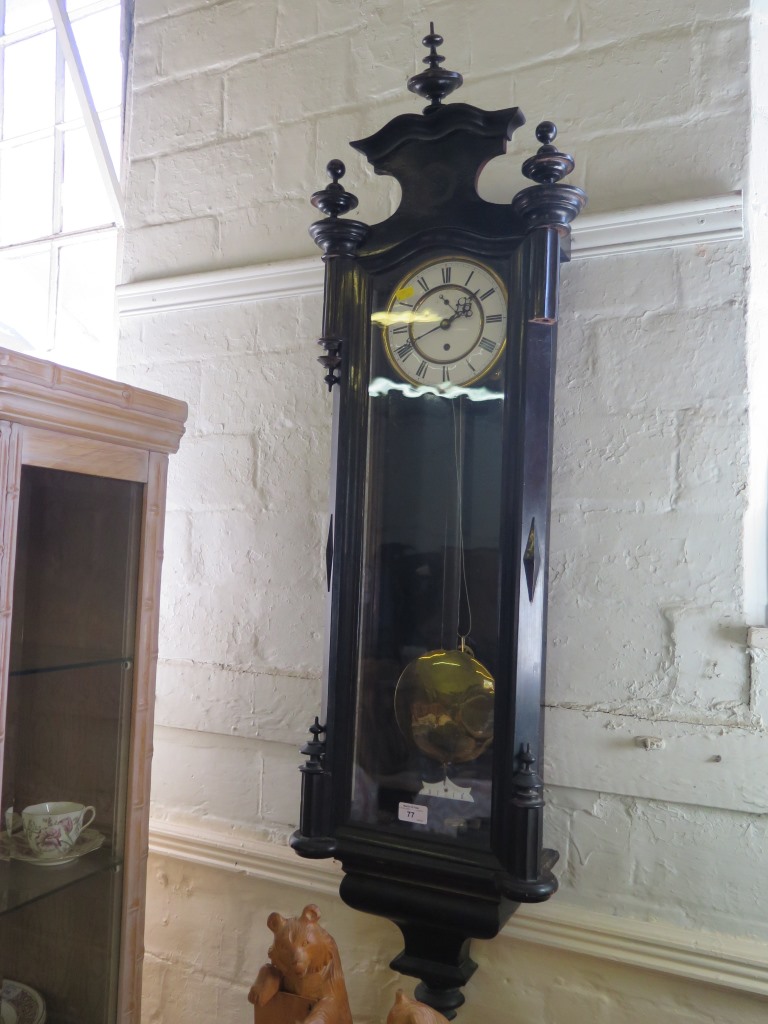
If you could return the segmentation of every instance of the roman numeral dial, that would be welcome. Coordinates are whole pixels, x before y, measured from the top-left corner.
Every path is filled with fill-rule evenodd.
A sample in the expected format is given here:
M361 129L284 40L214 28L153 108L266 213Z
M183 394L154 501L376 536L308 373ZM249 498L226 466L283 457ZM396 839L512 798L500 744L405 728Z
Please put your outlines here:
M386 356L399 376L417 386L426 385L440 389L471 384L488 375L497 365L505 349L507 328L507 295L505 285L495 271L478 261L463 257L443 257L414 267L393 290L386 311L373 313L373 322L380 324Z

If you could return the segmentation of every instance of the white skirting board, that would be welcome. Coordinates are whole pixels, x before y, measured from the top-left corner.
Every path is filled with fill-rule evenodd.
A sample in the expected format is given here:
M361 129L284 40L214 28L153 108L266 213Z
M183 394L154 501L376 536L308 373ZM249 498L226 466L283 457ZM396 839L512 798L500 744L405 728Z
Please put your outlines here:
M572 258L579 259L619 253L630 253L695 243L717 242L743 238L742 193L684 201L600 214L584 214L574 223ZM321 290L323 282L323 266L318 256L137 282L120 286L117 290L118 311L121 316L135 316L167 311L305 294Z
M737 936L685 929L671 924L607 915L567 903L561 896L546 903L518 909L503 930L501 938L524 941L642 969L652 970L701 983L707 983L761 996L768 996L768 943ZM150 853L177 859L223 871L241 873L266 882L304 889L307 895L337 896L342 871L335 861L301 859L288 847L240 834L236 836L155 820L150 822Z

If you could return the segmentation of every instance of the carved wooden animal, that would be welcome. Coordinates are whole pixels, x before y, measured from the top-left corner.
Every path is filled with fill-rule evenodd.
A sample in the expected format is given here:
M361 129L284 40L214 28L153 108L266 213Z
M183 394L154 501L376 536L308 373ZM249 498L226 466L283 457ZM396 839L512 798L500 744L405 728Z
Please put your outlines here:
M387 1017L387 1024L449 1024L446 1017L431 1007L410 997L402 990L397 990L395 1001Z
M277 913L270 914L266 924L274 934L274 940L268 952L270 962L261 968L248 996L256 1008L255 1021L259 1024L258 1008L265 1007L282 992L307 1000L309 1011L302 1019L302 1024L353 1024L337 946L330 934L318 924L319 912L315 905L307 905L298 917L286 918Z

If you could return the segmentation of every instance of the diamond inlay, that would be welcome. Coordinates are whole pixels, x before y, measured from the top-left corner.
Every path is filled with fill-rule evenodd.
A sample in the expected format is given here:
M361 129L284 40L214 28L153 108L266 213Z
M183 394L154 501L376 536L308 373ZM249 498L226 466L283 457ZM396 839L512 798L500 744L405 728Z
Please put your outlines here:
M536 533L535 522L535 518L532 519L523 559L529 596L529 600L533 601L541 564L540 550Z

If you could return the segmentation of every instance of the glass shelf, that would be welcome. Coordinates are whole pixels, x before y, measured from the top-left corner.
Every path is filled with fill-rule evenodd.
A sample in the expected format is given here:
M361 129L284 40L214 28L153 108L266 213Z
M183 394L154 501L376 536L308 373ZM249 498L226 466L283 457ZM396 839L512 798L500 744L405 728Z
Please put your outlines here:
M86 855L69 864L41 866L17 860L0 861L0 916L45 898L79 883L86 879L107 871L119 871L122 866L122 860L106 847Z
M132 667L132 655L117 652L93 651L78 649L44 647L46 648L24 649L19 657L14 659L15 663L9 673L10 678L76 669L85 669L113 665L120 665L127 670Z

